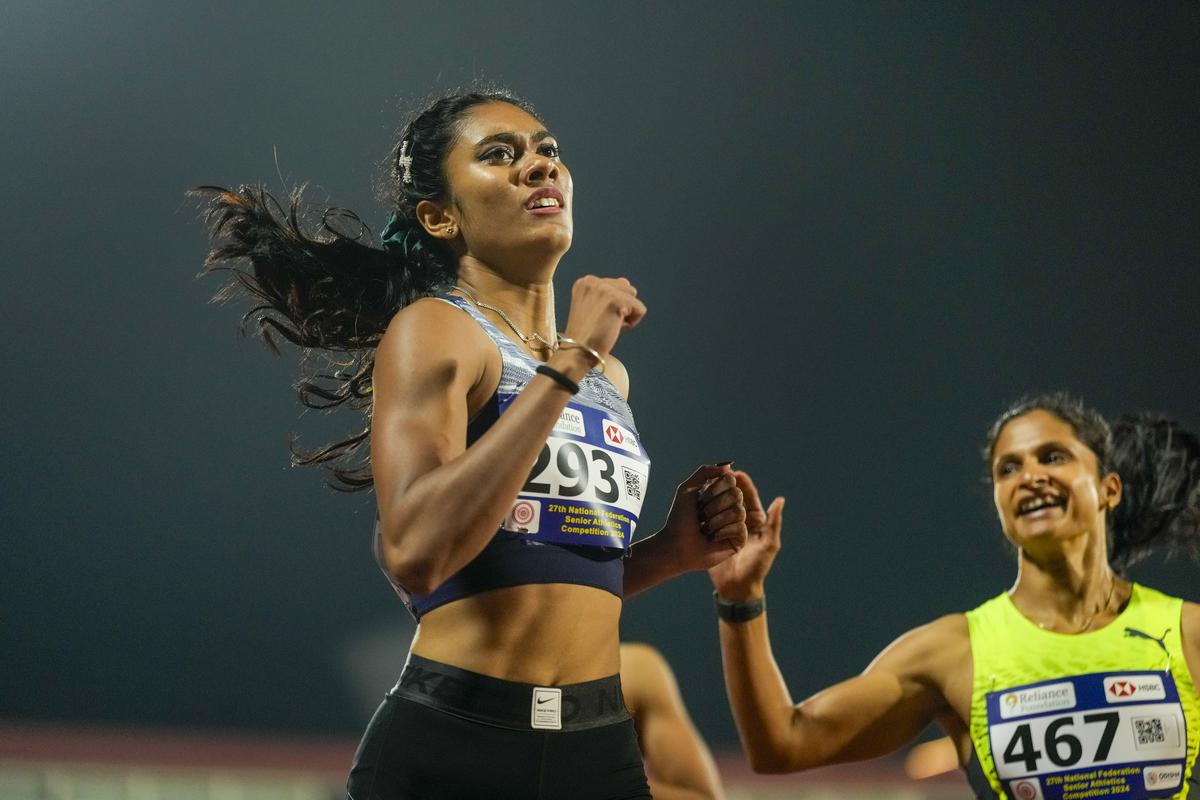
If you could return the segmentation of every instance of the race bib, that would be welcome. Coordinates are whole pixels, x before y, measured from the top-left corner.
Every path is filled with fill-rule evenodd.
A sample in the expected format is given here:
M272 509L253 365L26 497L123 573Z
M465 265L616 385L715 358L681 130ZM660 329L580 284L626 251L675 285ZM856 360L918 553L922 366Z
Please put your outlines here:
M554 429L541 450L530 474L502 525L505 531L526 535L546 542L627 549L630 545L643 502L650 463L636 435L605 411L572 402L563 411ZM499 397L500 413L504 412L517 395L501 393Z
M1087 800L1094 798L1129 800L1170 797L1180 790L1185 772L1187 736L1185 719L1173 678L1169 672L1141 671L1087 674L1016 687L986 694L987 718L992 754L998 776L1013 800Z

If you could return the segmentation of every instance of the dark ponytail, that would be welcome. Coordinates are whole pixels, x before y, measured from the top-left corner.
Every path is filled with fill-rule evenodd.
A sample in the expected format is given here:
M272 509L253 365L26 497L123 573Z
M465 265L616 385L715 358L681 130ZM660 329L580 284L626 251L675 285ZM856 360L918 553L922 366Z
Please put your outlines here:
M208 201L204 217L214 240L201 274L227 269L232 279L216 293L219 300L245 296L253 303L242 319L276 353L278 336L301 349L302 376L295 385L304 406L327 411L344 405L364 414L364 426L358 433L307 452L291 442L295 464L320 464L330 469L332 488L351 492L373 486L369 455L361 446L371 438L371 383L376 349L394 313L420 297L434 294L456 282L457 262L444 243L428 234L416 220L415 207L423 199L446 201L451 195L444 168L446 154L456 140L460 119L474 106L490 102L507 102L532 113L530 106L505 91L491 90L448 95L430 104L405 127L390 159L384 192L394 209L378 247L368 226L354 212L332 207L308 222L300 188L292 192L285 205L261 186L242 186L235 190L214 186L199 186L190 193Z
M1110 513L1111 561L1119 571L1139 561L1152 549L1165 549L1168 554L1186 553L1200 562L1200 439L1172 420L1155 415L1122 416L1112 426L1112 453L1109 469L1121 476L1123 485L1121 503Z
M1186 553L1200 562L1200 439L1172 420L1156 415L1125 415L1111 425L1098 413L1064 391L1050 394L1023 398L1006 409L991 426L984 455L989 467L999 433L1010 420L1035 410L1048 411L1071 426L1077 438L1096 455L1100 476L1113 471L1122 478L1122 500L1108 515L1109 561L1121 573L1157 548L1171 554Z

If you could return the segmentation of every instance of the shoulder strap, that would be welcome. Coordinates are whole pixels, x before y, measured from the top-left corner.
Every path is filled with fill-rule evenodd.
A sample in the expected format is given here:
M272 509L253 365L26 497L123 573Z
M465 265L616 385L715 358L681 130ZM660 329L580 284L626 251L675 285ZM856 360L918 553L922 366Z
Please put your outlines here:
M967 780L977 800L999 800L999 796L992 787L984 772L973 747L972 748L971 760L965 768Z

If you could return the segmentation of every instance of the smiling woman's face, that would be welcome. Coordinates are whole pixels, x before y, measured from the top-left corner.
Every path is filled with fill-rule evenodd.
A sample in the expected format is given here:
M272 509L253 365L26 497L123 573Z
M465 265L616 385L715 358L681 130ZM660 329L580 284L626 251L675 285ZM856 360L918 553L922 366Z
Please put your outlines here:
M1100 475L1096 454L1078 439L1071 425L1048 411L1036 409L1012 419L1006 423L995 440L991 462L994 502L1006 537L1018 547L1025 549L1089 534L1105 534L1105 513L1119 501L1121 485L1116 474Z
M572 177L560 158L557 140L538 119L516 106L503 102L491 102L474 107L461 119L457 140L447 155L445 165L451 197L445 213L455 221L465 252L497 268L516 259L559 257L570 247L573 233Z

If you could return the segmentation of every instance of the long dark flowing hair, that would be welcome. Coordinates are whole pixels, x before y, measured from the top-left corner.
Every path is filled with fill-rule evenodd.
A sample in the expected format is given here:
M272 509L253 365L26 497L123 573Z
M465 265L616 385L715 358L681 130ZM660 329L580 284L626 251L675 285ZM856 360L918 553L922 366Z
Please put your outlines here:
M1122 501L1108 513L1109 562L1120 574L1154 550L1163 548L1168 554L1185 553L1200 562L1200 439L1172 419L1152 414L1124 415L1110 425L1103 416L1065 392L1023 398L1009 407L999 416L990 429L984 455L990 464L997 438L1008 421L1037 409L1051 413L1072 427L1077 438L1096 454L1100 475L1115 471L1122 479Z
M301 186L282 202L260 185L238 187L198 186L189 193L205 200L204 218L213 240L201 274L223 271L231 276L215 296L219 300L246 297L253 303L242 319L244 330L252 330L276 354L280 337L300 349L302 376L295 385L303 405L326 411L346 406L363 414L363 427L357 433L306 452L292 439L291 448L295 464L319 464L329 469L331 487L348 492L373 486L368 443L371 435L372 376L376 349L394 313L415 300L455 284L458 264L446 245L426 232L416 219L415 206L422 200L448 201L450 195L444 159L457 138L459 122L472 107L491 102L507 102L533 114L530 105L507 91L492 89L446 95L424 107L404 128L389 160L383 191L392 206L392 215L376 246L371 229L356 213L342 208L328 208L316 215L304 205Z

